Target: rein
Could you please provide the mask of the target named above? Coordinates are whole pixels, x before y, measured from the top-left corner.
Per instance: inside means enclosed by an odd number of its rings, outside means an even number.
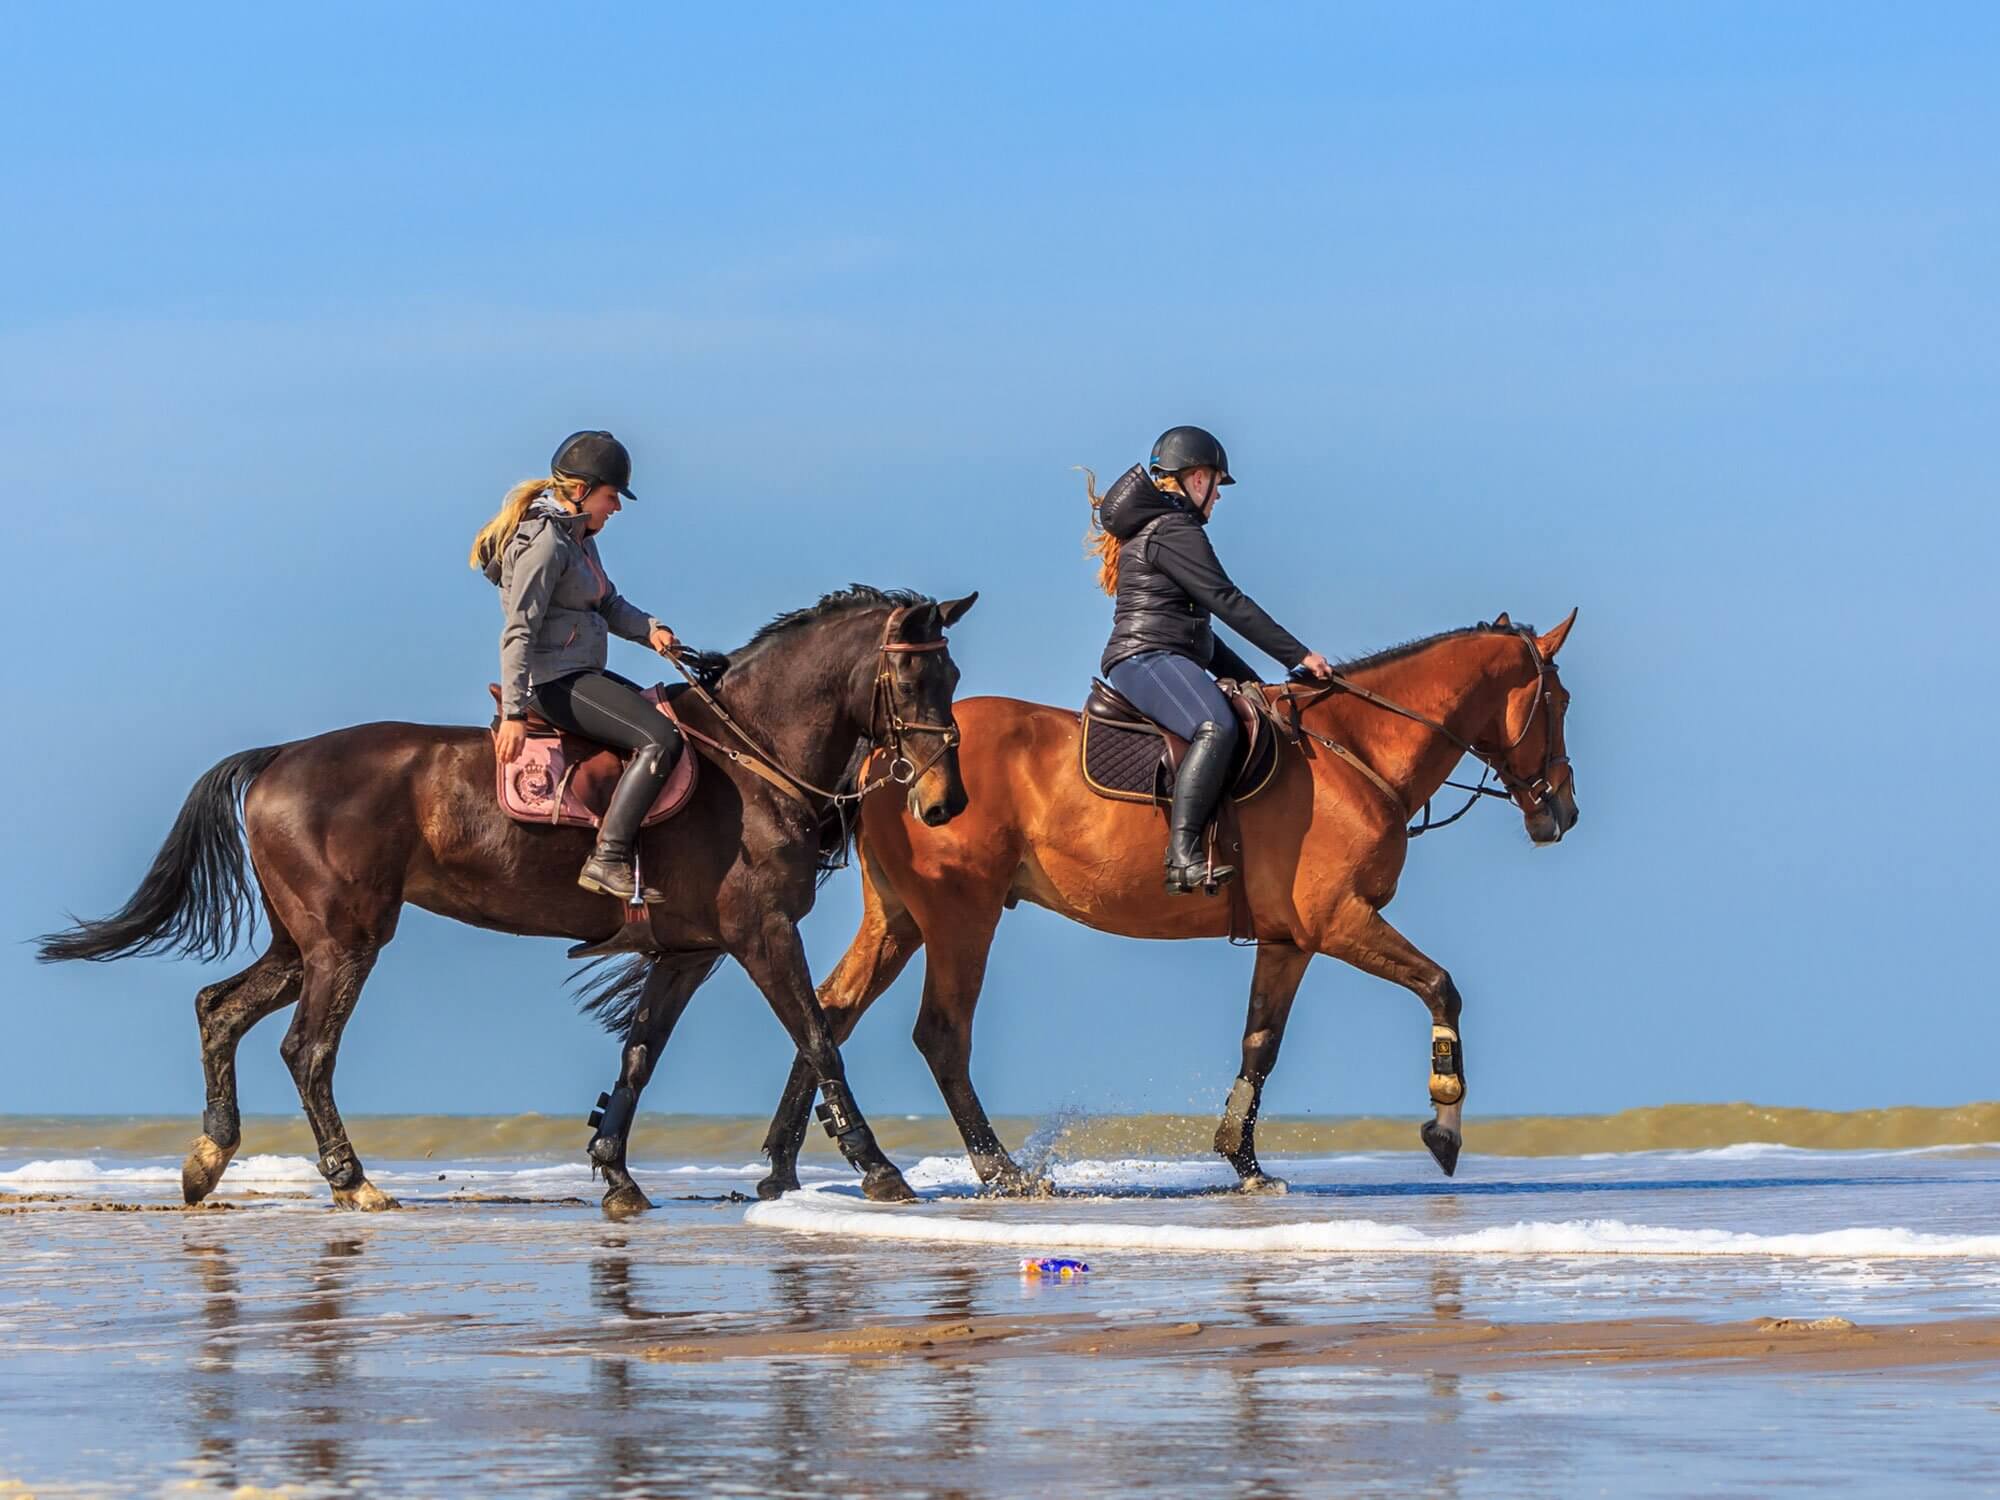
[[[825,799],[837,811],[888,783],[908,785],[930,770],[958,741],[957,725],[903,719],[889,660],[895,655],[928,653],[946,650],[949,642],[941,635],[936,641],[909,643],[892,639],[908,610],[899,607],[890,614],[876,652],[883,658],[876,677],[867,737],[872,744],[879,738],[877,728],[886,707],[891,758],[885,774],[846,791],[821,787],[785,767],[781,759],[744,728],[675,653],[668,657],[691,690],[746,749],[741,751],[680,721],[682,733],[810,807],[813,795]],[[903,740],[905,733],[929,733],[939,736],[939,748],[919,766],[911,761]]]
[[[1400,811],[1402,798],[1377,771],[1349,749],[1303,725],[1300,716],[1302,710],[1336,693],[1345,693],[1384,710],[1422,725],[1482,763],[1482,774],[1476,786],[1447,779],[1442,785],[1469,793],[1466,803],[1448,817],[1433,821],[1430,798],[1423,805],[1421,822],[1408,825],[1405,833],[1412,838],[1459,821],[1483,796],[1505,800],[1524,795],[1539,808],[1555,793],[1550,778],[1557,768],[1568,764],[1568,757],[1554,755],[1552,736],[1539,775],[1531,782],[1514,775],[1498,762],[1522,745],[1549,695],[1550,665],[1524,629],[1513,632],[1529,651],[1537,673],[1535,698],[1521,730],[1507,746],[1493,754],[1483,751],[1438,721],[1338,675],[1301,698],[1290,683],[1279,691],[1291,711],[1290,733],[1309,739],[1363,773]],[[1489,777],[1497,777],[1503,787],[1487,786]]]

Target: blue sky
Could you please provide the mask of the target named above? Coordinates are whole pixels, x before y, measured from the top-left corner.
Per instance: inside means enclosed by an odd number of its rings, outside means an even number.
[[[0,883],[1,1111],[198,1111],[193,990],[223,970],[161,961],[39,969],[24,940],[129,893],[194,778],[225,753],[375,718],[482,721],[498,619],[490,588],[462,565],[469,534],[568,430],[603,424],[631,443],[642,495],[604,537],[621,588],[698,644],[733,646],[770,615],[854,579],[983,597],[954,640],[967,691],[1076,702],[1110,617],[1082,556],[1081,462],[1112,475],[1183,420],[1221,432],[1240,474],[1213,531],[1240,581],[1310,644],[1336,657],[1507,611],[1545,625],[1582,607],[1563,665],[1584,822],[1559,850],[1530,851],[1517,818],[1495,809],[1416,845],[1391,918],[1459,980],[1475,1115],[1741,1098],[1839,1108],[1988,1098],[1999,1031],[1985,940],[1996,816],[1980,779],[1997,729],[1991,600],[2000,452],[2000,14],[1987,7],[1750,6],[591,7],[11,9],[0,250],[0,443],[12,455],[16,784]],[[1226,946],[1125,943],[1022,909],[1003,923],[977,1031],[974,1073],[994,1110],[1216,1108],[1235,1069],[1250,959]],[[561,945],[482,934],[410,912],[349,1026],[338,1090],[347,1111],[582,1111],[611,1078],[615,1047],[565,1000]],[[1409,995],[1323,960],[1309,972],[1266,1107],[1284,1114],[1422,1111],[1427,1020]],[[653,1109],[765,1110],[790,1060],[779,1025],[733,966],[701,993],[646,1101]],[[860,1101],[876,1113],[939,1107],[908,1035],[920,982],[913,967],[848,1048]],[[295,1111],[274,1018],[243,1045],[245,1108]],[[852,878],[828,886],[806,932],[816,973],[839,955],[857,914]]]

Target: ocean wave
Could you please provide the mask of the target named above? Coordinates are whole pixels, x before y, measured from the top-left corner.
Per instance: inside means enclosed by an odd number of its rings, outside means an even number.
[[[925,1243],[960,1243],[1032,1248],[1048,1252],[1113,1249],[1221,1254],[1520,1255],[1838,1259],[1919,1258],[2000,1259],[2000,1235],[1938,1235],[1896,1226],[1859,1226],[1809,1233],[1767,1235],[1723,1230],[1662,1227],[1608,1219],[1519,1222],[1446,1235],[1368,1219],[1225,1227],[1129,1222],[1013,1222],[955,1217],[948,1212],[859,1206],[846,1192],[811,1189],[747,1209],[744,1222],[755,1227],[848,1238]]]
[[[1590,1116],[1474,1116],[1467,1121],[1466,1148],[1472,1154],[1508,1157],[1603,1157],[1652,1152],[1893,1151],[1992,1146],[2000,1140],[2000,1101],[1941,1108],[1915,1106],[1853,1111],[1776,1108],[1745,1103],[1663,1105]],[[349,1133],[364,1160],[544,1163],[580,1160],[588,1129],[572,1117],[533,1113],[508,1116],[351,1116]],[[1211,1161],[1219,1092],[1211,1109],[1177,1114],[1004,1116],[994,1121],[1003,1141],[1034,1143],[1034,1152],[1061,1161],[1183,1158]],[[18,1159],[178,1158],[195,1130],[192,1119],[154,1116],[0,1116],[0,1150]],[[1259,1147],[1266,1155],[1328,1159],[1342,1156],[1421,1153],[1416,1118],[1265,1118],[1258,1123]],[[629,1147],[634,1161],[732,1162],[758,1156],[768,1123],[764,1116],[647,1115],[637,1118]],[[884,1115],[874,1122],[879,1144],[895,1159],[959,1154],[963,1145],[949,1117]],[[247,1150],[308,1158],[318,1151],[303,1117],[253,1116],[243,1121]],[[807,1143],[813,1158],[838,1166],[831,1147],[814,1136]]]

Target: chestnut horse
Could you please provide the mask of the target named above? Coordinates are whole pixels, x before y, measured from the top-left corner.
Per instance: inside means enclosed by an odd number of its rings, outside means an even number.
[[[1258,947],[1238,1074],[1215,1143],[1249,1190],[1276,1186],[1258,1162],[1253,1133],[1264,1083],[1275,1064],[1288,1015],[1310,957],[1325,953],[1413,991],[1431,1014],[1433,1120],[1423,1123],[1422,1140],[1448,1176],[1461,1152],[1464,1075],[1459,1029],[1462,1000],[1448,973],[1383,919],[1408,853],[1408,820],[1436,794],[1466,752],[1484,761],[1519,807],[1535,844],[1556,843],[1578,818],[1562,732],[1568,699],[1553,666],[1576,615],[1543,636],[1507,621],[1449,632],[1344,665],[1333,688],[1265,688],[1282,720],[1301,730],[1266,789],[1240,807],[1240,874]],[[970,810],[947,827],[928,829],[881,802],[864,811],[859,833],[865,899],[859,932],[818,996],[840,1041],[922,945],[929,955],[914,1039],[930,1065],[983,1183],[1006,1192],[1035,1188],[1000,1143],[970,1082],[971,1026],[991,942],[1004,910],[1024,900],[1105,932],[1150,939],[1219,937],[1231,933],[1231,900],[1166,894],[1160,872],[1165,831],[1157,808],[1097,797],[1079,775],[1079,717],[1072,711],[990,696],[959,702],[960,753]],[[764,1148],[773,1165],[759,1192],[768,1199],[797,1186],[795,1164],[815,1083],[810,1060],[799,1057]]]
[[[723,666],[708,692],[682,694],[676,707],[695,752],[709,761],[685,810],[641,836],[641,866],[666,899],[645,908],[646,929],[633,933],[621,902],[579,889],[574,878],[594,839],[591,829],[518,824],[499,808],[490,731],[390,723],[364,725],[228,757],[198,781],[143,884],[120,912],[41,939],[42,959],[105,959],[170,950],[212,959],[232,951],[255,907],[243,857],[246,842],[272,935],[268,949],[245,971],[202,989],[196,998],[207,1098],[202,1131],[183,1166],[183,1196],[192,1204],[211,1193],[241,1141],[234,1057],[241,1038],[258,1020],[296,1001],[299,1006],[281,1048],[319,1146],[319,1166],[340,1206],[374,1209],[395,1206],[365,1175],[334,1102],[332,1083],[341,1033],[405,903],[490,930],[640,947],[652,956],[642,991],[632,998],[621,1075],[589,1154],[608,1179],[604,1209],[616,1217],[650,1207],[623,1164],[632,1106],[680,1012],[724,956],[736,958],[784,1023],[827,1101],[827,1126],[875,1199],[913,1197],[856,1108],[812,985],[796,925],[815,901],[821,830],[845,775],[903,787],[902,807],[924,825],[941,825],[964,810],[952,701],[958,675],[942,636],[977,596],[945,603],[857,586],[774,621]]]

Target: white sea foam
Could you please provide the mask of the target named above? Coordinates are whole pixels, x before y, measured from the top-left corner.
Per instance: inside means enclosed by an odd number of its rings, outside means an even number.
[[[1634,1224],[1615,1219],[1524,1221],[1447,1235],[1364,1218],[1230,1227],[1111,1221],[1054,1221],[962,1216],[944,1205],[895,1208],[860,1206],[851,1194],[816,1187],[747,1209],[744,1222],[757,1227],[874,1240],[1002,1245],[1047,1250],[1117,1249],[1235,1254],[1554,1255],[1816,1258],[1824,1259],[1925,1258],[2000,1259],[2000,1235],[1939,1236],[1895,1226],[1862,1226],[1812,1233],[1772,1235]]]
[[[35,1160],[0,1173],[0,1190],[72,1186],[179,1184],[180,1165],[105,1166],[88,1159]],[[320,1182],[320,1176],[313,1162],[305,1158],[271,1155],[255,1155],[232,1162],[226,1176],[231,1185],[263,1184],[290,1185]]]

